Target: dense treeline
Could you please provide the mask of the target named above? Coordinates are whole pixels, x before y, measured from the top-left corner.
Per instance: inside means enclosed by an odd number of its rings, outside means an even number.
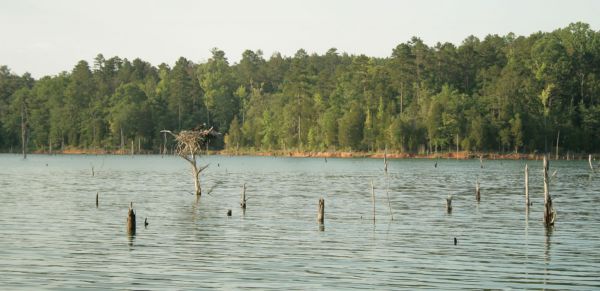
[[[230,64],[223,51],[213,49],[211,58],[203,63],[194,63],[182,57],[171,67],[165,64],[156,67],[142,60],[96,57],[93,65],[81,60],[71,71],[35,80],[28,74],[16,76],[6,66],[0,67],[0,149],[20,148],[23,128],[29,137],[28,147],[35,151],[68,147],[117,149],[134,141],[146,150],[157,151],[163,143],[160,129],[179,130],[193,128],[203,123],[214,126],[226,135],[215,148],[270,150],[380,150],[386,147],[391,150],[417,152],[441,150],[500,151],[548,151],[555,146],[558,135],[562,151],[600,151],[600,33],[581,22],[549,33],[538,32],[527,37],[510,34],[505,36],[488,35],[483,40],[470,36],[457,47],[450,43],[439,43],[430,48],[417,37],[394,48],[389,58],[378,58],[341,54],[332,48],[323,55],[308,54],[300,48],[292,58],[275,53],[267,60],[260,51],[245,51],[239,63]]]

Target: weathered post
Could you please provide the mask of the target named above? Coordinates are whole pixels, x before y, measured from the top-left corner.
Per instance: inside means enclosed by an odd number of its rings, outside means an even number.
[[[452,195],[448,195],[448,197],[446,199],[446,205],[447,213],[451,213],[452,211]]]
[[[127,231],[129,235],[135,235],[136,231],[136,217],[135,213],[133,209],[132,203],[131,201],[128,213],[127,222]]]
[[[320,198],[319,201],[317,218],[317,222],[320,224],[324,224],[324,206],[325,208],[324,202],[324,198]]]
[[[99,195],[97,191],[96,198],[96,208],[98,208],[99,202]]]
[[[554,224],[556,216],[556,212],[553,208],[552,201],[551,197],[549,193],[549,178],[548,174],[549,164],[548,160],[546,156],[544,156],[543,163],[544,190],[544,216],[543,220],[546,227],[552,226]]]
[[[592,162],[592,156],[593,155],[589,154],[588,160],[590,168],[593,173],[594,169]]]

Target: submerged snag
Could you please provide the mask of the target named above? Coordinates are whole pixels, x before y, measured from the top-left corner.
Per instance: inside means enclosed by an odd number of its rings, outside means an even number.
[[[448,197],[446,199],[446,207],[447,213],[451,213],[452,211],[452,195],[448,195]]]
[[[553,207],[552,203],[552,199],[549,193],[549,184],[550,180],[548,174],[549,164],[548,160],[546,156],[544,156],[543,163],[544,190],[544,215],[543,220],[546,227],[553,226],[556,218],[556,212]]]
[[[130,202],[130,205],[128,213],[127,222],[127,231],[129,235],[135,235],[136,231],[136,215],[133,209],[132,202]]]
[[[175,150],[176,154],[191,164],[192,171],[192,175],[194,179],[195,193],[197,196],[201,196],[201,187],[199,177],[201,172],[207,168],[208,166],[199,167],[197,163],[197,157],[201,155],[203,148],[207,147],[209,142],[211,139],[220,135],[217,131],[212,128],[207,129],[203,129],[203,125],[198,128],[200,129],[189,130],[185,130],[175,134],[168,130],[163,130],[160,132],[171,134],[177,142],[176,148]]]

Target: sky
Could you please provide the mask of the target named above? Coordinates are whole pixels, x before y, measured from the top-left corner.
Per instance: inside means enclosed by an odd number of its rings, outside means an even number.
[[[231,63],[238,62],[244,49],[262,50],[266,59],[276,51],[291,57],[300,47],[311,53],[322,54],[334,46],[340,52],[387,58],[395,46],[417,36],[430,46],[440,42],[449,42],[459,45],[469,34],[482,38],[489,34],[505,35],[510,32],[520,35],[527,35],[539,31],[552,31],[578,21],[588,23],[594,31],[600,29],[600,1],[588,0],[559,1],[553,0],[434,0],[417,1],[351,0],[220,0],[204,1],[170,0],[166,1],[144,0],[113,0],[91,1],[69,0],[0,0],[0,65],[6,65],[16,74],[30,73],[36,78],[71,70],[79,60],[87,60],[92,66],[95,55],[101,53],[107,58],[115,56],[132,60],[138,57],[155,65],[165,62],[172,66],[180,56],[195,62],[204,62],[211,56],[210,50],[215,47],[223,50]]]

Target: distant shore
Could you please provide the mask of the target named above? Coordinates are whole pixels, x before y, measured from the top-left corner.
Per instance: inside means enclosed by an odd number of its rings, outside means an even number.
[[[479,152],[462,151],[456,152],[418,153],[396,152],[392,151],[385,153],[382,151],[373,152],[351,151],[296,151],[298,150],[286,151],[282,150],[270,151],[238,150],[210,150],[207,155],[238,156],[263,156],[286,157],[311,158],[376,158],[381,159],[385,157],[389,159],[458,159],[463,160],[483,158],[489,160],[540,160],[544,157],[542,153],[511,153]],[[52,154],[81,155],[131,155],[131,151],[96,149],[81,149],[71,148],[69,149],[52,151]],[[588,158],[588,154],[577,153],[579,154],[569,153],[567,157],[566,153],[558,156],[560,160],[579,160]],[[135,151],[133,155],[141,155],[160,154],[153,151],[143,151]],[[47,151],[35,151],[31,154],[51,154]],[[555,160],[555,155],[551,153],[550,157]]]

